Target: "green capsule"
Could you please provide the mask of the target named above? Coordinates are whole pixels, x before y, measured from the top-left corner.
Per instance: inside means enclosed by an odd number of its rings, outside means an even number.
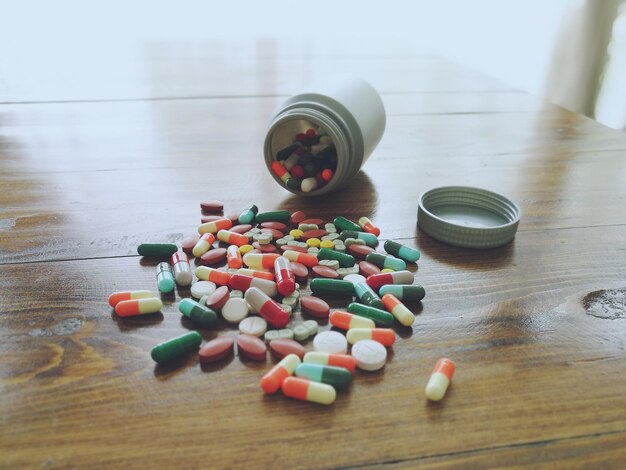
[[[301,179],[295,178],[294,179],[293,177],[288,179],[286,183],[285,183],[287,187],[291,189],[299,190],[301,189],[302,181]]]
[[[354,295],[354,286],[352,282],[337,279],[315,278],[310,281],[310,288],[313,293],[316,294],[351,295],[350,296]]]
[[[406,270],[406,265],[405,261],[390,255],[386,255],[379,253],[369,253],[366,257],[366,261],[371,263],[377,266],[382,269],[388,268],[397,271]]]
[[[335,218],[333,222],[336,227],[339,231],[349,230],[350,231],[362,232],[361,227],[357,224],[341,216]]]
[[[137,250],[138,254],[145,257],[154,258],[163,258],[167,259],[174,253],[178,250],[178,246],[174,244],[160,243],[146,243],[138,245]]]
[[[189,298],[184,298],[179,304],[179,310],[183,315],[191,320],[199,326],[206,328],[212,326],[217,320],[217,315],[215,311]]]
[[[355,258],[351,255],[335,251],[335,250],[327,248],[321,248],[317,255],[318,260],[335,260],[339,262],[340,267],[346,268],[353,267],[356,263]]]
[[[352,380],[352,375],[349,370],[342,367],[331,366],[327,366],[311,363],[301,363],[296,368],[294,372],[295,376],[305,378],[312,381],[324,383],[332,386],[338,390],[344,390],[349,387]]]
[[[281,161],[286,159],[297,149],[303,145],[299,142],[296,142],[284,148],[276,153],[276,160]]]
[[[247,208],[242,211],[238,218],[238,222],[241,224],[250,224],[254,221],[255,217],[258,212],[258,207],[255,205],[251,205],[251,206]]]
[[[286,223],[290,221],[291,215],[289,211],[285,210],[281,210],[277,211],[273,211],[256,214],[256,222],[259,223],[274,221]]]
[[[408,262],[416,262],[420,257],[420,252],[416,249],[399,243],[392,240],[387,240],[384,244],[384,248],[386,252],[392,255],[400,258]]]
[[[354,288],[356,295],[360,301],[362,303],[368,306],[383,310],[386,309],[381,299],[370,286],[366,282],[354,284]]]
[[[371,319],[379,326],[392,327],[394,322],[394,319],[393,315],[386,311],[376,308],[364,305],[359,303],[353,302],[348,305],[347,311],[356,315]]]
[[[347,238],[351,238],[360,239],[364,241],[367,246],[374,247],[378,246],[379,242],[377,237],[371,233],[362,232],[358,232],[350,230],[345,230],[340,233],[340,238],[345,241]]]
[[[190,352],[198,349],[202,341],[201,335],[197,331],[192,331],[159,344],[152,348],[151,352],[151,356],[154,361],[158,363],[163,363]]]
[[[380,287],[379,292],[380,296],[387,294],[391,294],[400,300],[407,301],[418,301],[422,300],[425,296],[425,290],[422,286],[416,285],[399,285],[390,284]]]
[[[163,293],[168,293],[173,291],[175,286],[175,281],[169,262],[162,262],[157,265],[156,270],[156,278],[157,282],[158,290]]]

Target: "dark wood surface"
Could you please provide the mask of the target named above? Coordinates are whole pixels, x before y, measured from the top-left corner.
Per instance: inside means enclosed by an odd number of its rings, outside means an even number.
[[[626,458],[626,185],[626,136],[433,56],[295,55],[264,45],[233,60],[232,45],[212,43],[181,49],[150,46],[142,58],[142,73],[110,58],[107,77],[76,64],[72,83],[62,79],[72,70],[29,75],[5,69],[0,108],[0,463],[4,467],[218,467],[222,468],[415,466],[465,468],[523,465],[622,469]],[[166,300],[161,315],[123,320],[114,315],[105,300],[113,290],[154,289],[154,264],[136,256],[137,243],[161,240],[179,242],[199,225],[201,199],[222,199],[228,214],[255,202],[262,210],[283,208],[325,218],[370,216],[383,230],[383,235],[417,247],[422,251],[415,278],[427,291],[412,329],[397,329],[399,338],[382,372],[357,372],[352,386],[330,408],[262,394],[257,381],[274,361],[253,363],[234,357],[212,367],[200,366],[194,354],[169,366],[155,366],[148,353],[155,344],[194,328],[178,314],[176,302],[190,293],[186,288]],[[272,110],[301,83],[339,65],[364,77],[380,89],[389,115],[384,139],[348,189],[327,197],[301,200],[280,188],[267,173],[262,156],[262,143]],[[515,242],[499,249],[479,251],[449,247],[429,238],[415,227],[418,196],[431,187],[450,184],[479,186],[506,194],[522,207],[523,215]],[[445,355],[458,363],[452,386],[442,403],[427,403],[423,390],[435,361]],[[214,330],[200,330],[206,340],[238,331],[222,322]]]

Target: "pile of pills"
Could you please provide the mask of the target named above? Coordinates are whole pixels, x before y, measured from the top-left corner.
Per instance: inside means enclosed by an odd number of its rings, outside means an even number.
[[[287,188],[307,193],[319,189],[331,181],[336,171],[337,165],[337,152],[332,139],[319,128],[309,128],[306,132],[295,135],[291,144],[277,152],[271,166],[272,170]]]
[[[396,342],[395,322],[410,328],[416,317],[404,303],[421,301],[425,295],[423,287],[414,284],[414,274],[407,269],[407,263],[414,263],[421,257],[418,250],[391,240],[383,244],[384,253],[376,251],[380,230],[365,216],[356,223],[340,216],[327,223],[320,219],[309,219],[301,212],[276,211],[261,213],[252,205],[236,215],[222,216],[223,205],[216,200],[200,204],[204,212],[219,212],[221,215],[204,215],[197,235],[184,240],[180,248],[173,244],[146,243],[138,246],[138,253],[147,258],[171,260],[157,263],[156,282],[160,293],[170,293],[177,285],[190,288],[192,298],[184,298],[178,304],[179,312],[199,328],[214,328],[221,314],[224,321],[238,325],[239,333],[236,339],[229,336],[220,336],[202,345],[202,336],[195,330],[156,345],[151,351],[152,359],[160,364],[196,351],[202,364],[224,360],[237,349],[239,356],[252,361],[265,361],[268,349],[280,361],[261,378],[260,386],[265,393],[272,394],[280,390],[288,397],[324,404],[334,403],[336,393],[349,387],[356,368],[366,371],[375,371],[385,366],[388,349]],[[162,300],[149,291],[137,290],[110,294],[109,303],[121,318],[158,312],[163,306]],[[448,359],[440,359],[425,390],[429,400],[441,400],[454,373],[454,364]],[[323,296],[345,300],[345,309],[331,309]],[[318,319],[328,321],[333,330],[321,331]],[[311,274],[309,286],[312,295],[302,295],[299,288],[306,285]],[[197,267],[193,270],[188,256],[195,256]],[[313,351],[307,352],[302,344],[312,342]]]

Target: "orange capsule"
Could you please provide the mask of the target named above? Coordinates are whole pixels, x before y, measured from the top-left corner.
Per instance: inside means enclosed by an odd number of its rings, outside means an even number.
[[[150,291],[146,290],[136,290],[134,291],[130,291],[116,292],[110,295],[108,299],[109,305],[114,308],[119,302],[129,300],[134,300],[144,298],[155,297]]]
[[[346,337],[350,344],[354,344],[362,340],[373,340],[385,346],[389,347],[394,344],[396,337],[393,329],[385,328],[353,328],[348,331]]]
[[[346,312],[344,311],[336,310],[330,313],[329,320],[332,326],[345,330],[348,330],[356,328],[375,328],[375,324],[373,320]]]
[[[315,255],[308,253],[302,253],[295,251],[291,250],[287,250],[283,252],[283,256],[289,260],[289,261],[296,262],[300,263],[308,267],[312,267],[318,265],[318,259]]]
[[[238,269],[242,267],[242,257],[237,246],[236,245],[232,245],[227,248],[227,263],[230,268],[234,269]]]
[[[356,361],[353,356],[345,354],[335,354],[317,351],[306,352],[303,361],[305,363],[311,363],[338,367],[342,367],[354,373],[356,366]]]
[[[263,376],[260,382],[260,385],[263,391],[267,394],[274,394],[280,389],[283,382],[287,377],[292,376],[296,368],[301,362],[299,357],[293,353],[286,356]]]
[[[155,313],[159,311],[163,306],[162,302],[159,298],[152,297],[148,298],[144,298],[133,300],[127,300],[119,302],[115,307],[115,311],[118,316],[123,317],[135,316],[144,314]]]
[[[253,277],[274,281],[274,276],[271,272],[265,271],[261,271],[253,269],[239,268],[236,274],[240,274]]]
[[[361,217],[358,221],[358,225],[367,233],[371,233],[377,236],[377,237],[380,236],[380,229],[377,227],[373,225],[369,218],[365,217]]]
[[[300,378],[292,377],[286,377],[282,383],[281,388],[283,393],[288,397],[300,400],[313,402],[321,404],[332,404],[336,398],[336,392],[334,388],[329,385]]]
[[[232,245],[241,246],[248,244],[249,240],[245,235],[234,232],[227,230],[221,229],[217,234],[218,240]]]
[[[455,370],[455,366],[454,362],[447,358],[442,358],[437,361],[425,390],[426,397],[433,401],[440,401],[444,396],[450,383]]]
[[[203,234],[201,238],[197,241],[192,250],[193,257],[200,257],[211,249],[213,244],[215,241],[215,237],[212,233],[208,232],[208,233]]]
[[[243,257],[243,263],[247,266],[251,268],[260,269],[270,269],[274,267],[275,260],[281,255],[274,253],[251,253],[246,253]]]
[[[278,161],[273,161],[271,167],[273,171],[282,181],[286,183],[291,177],[291,175],[287,169],[283,166],[283,164]]]
[[[195,274],[198,279],[212,282],[219,286],[228,285],[231,275],[226,272],[205,266],[198,266],[195,271]]]
[[[216,233],[222,230],[226,230],[232,227],[232,221],[227,218],[220,218],[222,219],[215,220],[210,222],[204,223],[198,227],[198,233],[202,235],[206,233]]]

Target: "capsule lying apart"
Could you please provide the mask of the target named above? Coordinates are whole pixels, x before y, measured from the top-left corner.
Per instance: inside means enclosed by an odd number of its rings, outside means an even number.
[[[431,376],[425,389],[425,393],[428,399],[434,401],[440,401],[444,396],[450,383],[455,370],[455,364],[449,358],[442,358],[437,361]]]
[[[331,386],[326,384],[315,382],[300,378],[292,377],[287,377],[282,383],[281,388],[283,393],[288,397],[304,401],[308,401],[328,405],[333,403],[336,398],[336,390]]]

